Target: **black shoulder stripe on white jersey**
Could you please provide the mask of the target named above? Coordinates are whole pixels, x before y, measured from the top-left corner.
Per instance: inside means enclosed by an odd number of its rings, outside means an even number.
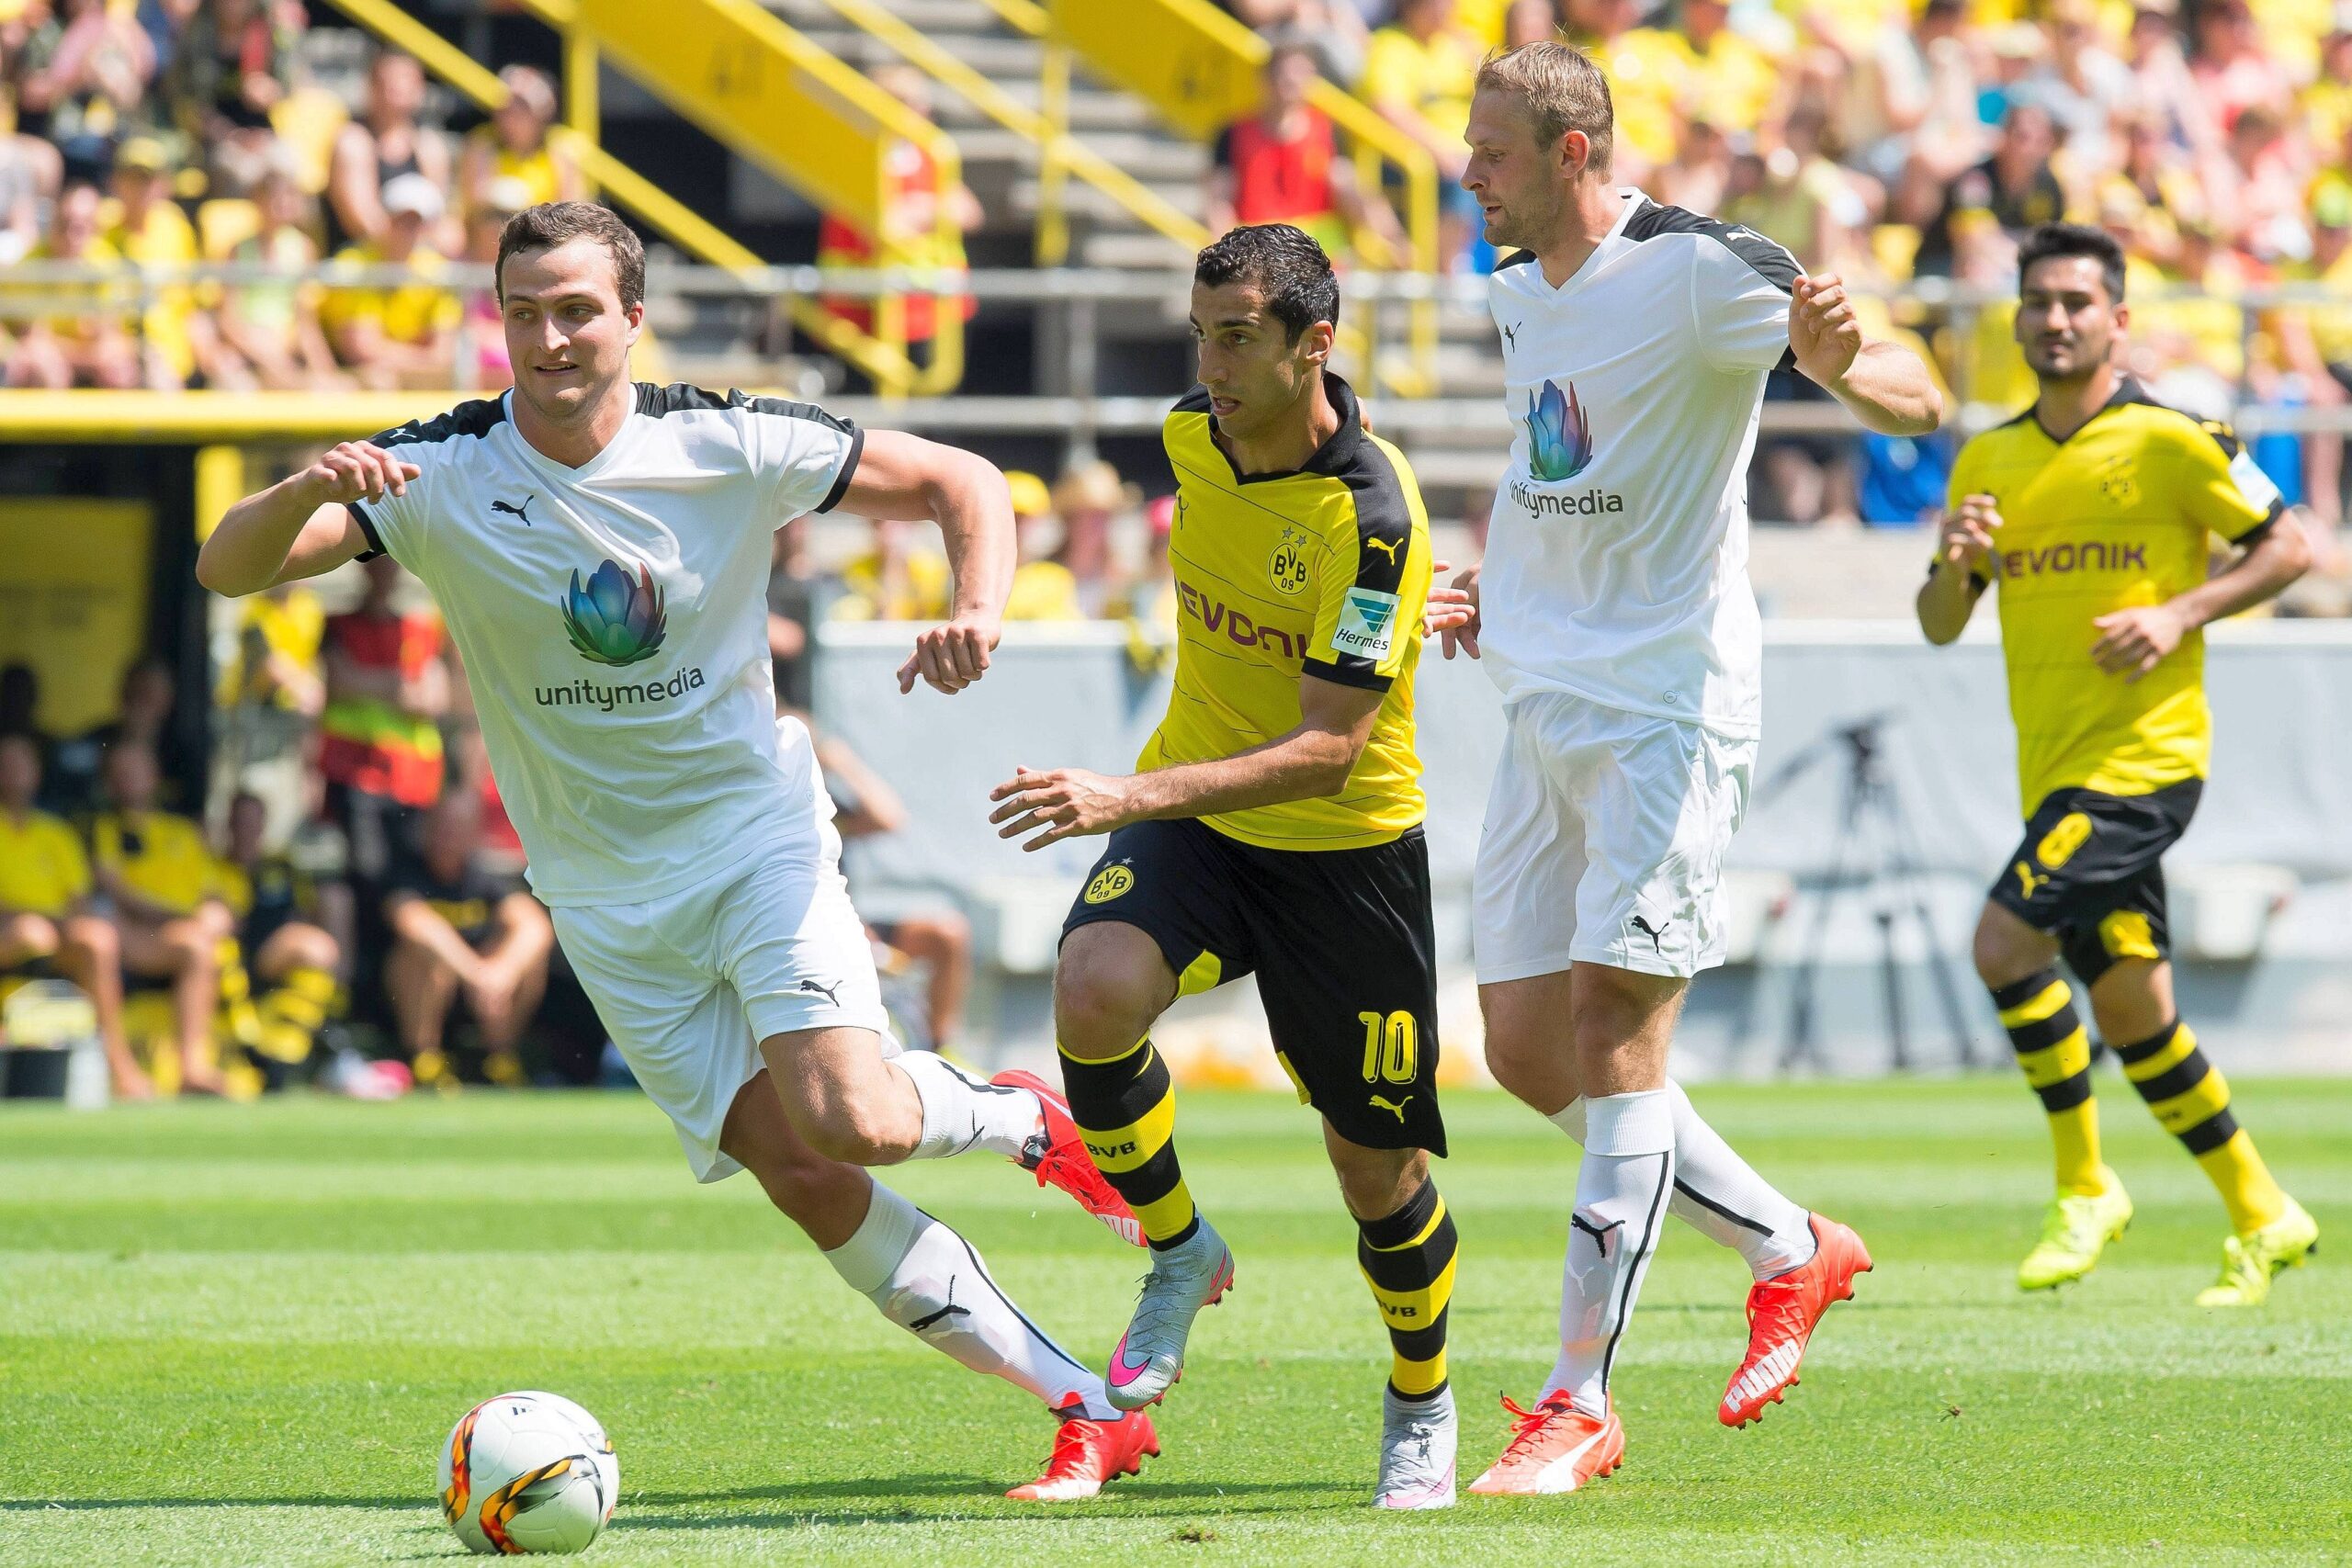
[[[1629,240],[1643,241],[1671,233],[1696,233],[1717,241],[1782,291],[1792,292],[1794,282],[1803,272],[1792,254],[1783,246],[1751,229],[1690,212],[1687,209],[1645,201],[1628,220],[1623,233]]]
[[[1496,263],[1495,271],[1499,272],[1509,268],[1532,264],[1537,260],[1536,253],[1526,250],[1519,250],[1511,253]]]
[[[368,547],[353,558],[363,563],[387,554],[377,525],[365,505],[357,502],[346,503],[346,509],[361,531]]]
[[[736,388],[722,395],[684,382],[660,386],[650,383],[637,383],[638,412],[656,418],[677,412],[741,411],[809,420],[847,434],[854,430],[853,423],[831,413],[816,404],[775,398],[748,396]]]
[[[429,420],[411,422],[371,436],[369,444],[381,447],[424,443],[437,443],[461,437],[485,437],[506,418],[504,400],[501,399],[469,400]]]

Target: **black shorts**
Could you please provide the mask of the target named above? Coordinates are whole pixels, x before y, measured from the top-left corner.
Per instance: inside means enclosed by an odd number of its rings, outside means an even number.
[[[1438,1045],[1430,895],[1426,842],[1419,827],[1385,845],[1330,851],[1273,851],[1238,842],[1193,819],[1140,822],[1114,831],[1065,923],[1064,933],[1102,920],[1129,924],[1150,935],[1180,979],[1180,995],[1199,992],[1255,971],[1276,1055],[1300,1092],[1348,1141],[1375,1148],[1422,1148],[1442,1156],[1447,1145],[1435,1094]]]
[[[2088,986],[2120,958],[2143,958],[2161,962],[2169,956],[2168,916],[2161,858],[2186,832],[2201,795],[2204,781],[2191,778],[2142,796],[2120,796],[2078,787],[2055,790],[2038,806],[2009,863],[1990,892],[1990,899],[2029,924],[2059,939],[2068,966]]]

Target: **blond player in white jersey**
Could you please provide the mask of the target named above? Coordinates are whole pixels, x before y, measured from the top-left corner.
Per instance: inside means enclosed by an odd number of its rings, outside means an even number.
[[[1609,87],[1588,56],[1548,41],[1498,54],[1479,71],[1463,184],[1480,201],[1490,243],[1515,248],[1490,283],[1516,435],[1483,563],[1456,581],[1478,599],[1476,619],[1446,640],[1483,658],[1506,703],[1507,741],[1487,810],[1474,886],[1474,934],[1488,1061],[1497,1079],[1583,1145],[1566,1258],[1558,1358],[1532,1410],[1510,1403],[1518,1431],[1474,1493],[1521,1495],[1570,1492],[1619,1463],[1625,1438],[1608,1393],[1611,1362],[1668,1209],[1741,1254],[1754,1273],[1748,1349],[1717,1412],[1725,1425],[1745,1426],[1792,1384],[1813,1326],[1871,1260],[1855,1234],[1784,1199],[1731,1151],[1666,1076],[1670,1036],[1691,976],[1724,960],[1723,857],[1746,804],[1759,726],[1760,625],[1746,573],[1746,479],[1767,373],[1788,364],[1830,390],[1872,430],[1918,435],[1937,427],[1940,402],[1922,363],[1892,344],[1865,342],[1836,277],[1804,278],[1787,251],[1751,231],[1657,204],[1611,180]]]
[[[932,1053],[885,1054],[886,1026],[867,940],[841,878],[831,807],[801,725],[775,719],[763,598],[774,531],[793,516],[845,503],[863,515],[938,523],[956,574],[952,620],[922,636],[899,681],[955,694],[985,673],[1014,565],[1007,481],[985,459],[897,432],[865,432],[811,405],[631,382],[628,361],[643,317],[643,247],[618,217],[592,203],[549,203],[516,215],[503,232],[495,270],[514,390],[331,451],[319,463],[232,508],[201,552],[197,575],[216,592],[244,594],[379,552],[391,554],[431,591],[463,657],[492,768],[567,954],[640,1085],[670,1117],[696,1178],[712,1181],[747,1168],[851,1286],[929,1345],[1040,1397],[1062,1422],[1046,1473],[1011,1495],[1038,1501],[1085,1497],[1159,1450],[1148,1418],[1110,1405],[1101,1382],[1013,1307],[965,1239],[870,1178],[864,1168],[983,1149],[1011,1158],[1136,1242],[1134,1217],[1095,1170],[1057,1093],[1025,1073],[978,1083]]]

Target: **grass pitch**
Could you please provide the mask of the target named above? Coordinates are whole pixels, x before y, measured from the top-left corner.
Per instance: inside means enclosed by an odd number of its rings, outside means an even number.
[[[1791,1194],[1856,1224],[1879,1259],[1855,1303],[1832,1311],[1790,1403],[1745,1433],[1719,1428],[1713,1410],[1743,1342],[1744,1269],[1689,1230],[1669,1232],[1618,1364],[1628,1464],[1583,1495],[1386,1517],[1367,1509],[1386,1350],[1307,1111],[1277,1098],[1184,1093],[1178,1133],[1190,1182],[1237,1248],[1239,1289],[1198,1325],[1187,1380],[1162,1412],[1166,1457],[1092,1503],[1043,1510],[1000,1498],[1044,1460],[1050,1424],[1012,1390],[971,1377],[879,1319],[741,1179],[707,1191],[691,1184],[661,1114],[635,1096],[474,1094],[456,1102],[128,1108],[97,1117],[0,1111],[0,1565],[410,1562],[460,1554],[431,1503],[435,1445],[469,1404],[505,1388],[548,1387],[586,1403],[616,1437],[625,1500],[593,1558],[605,1562],[1263,1563],[2290,1562],[2352,1556],[2352,1450],[2341,1426],[2352,1387],[2352,1274],[2330,1260],[2283,1278],[2267,1312],[2215,1317],[2188,1304],[2216,1266],[2222,1213],[2197,1170],[2111,1076],[2102,1078],[2110,1156],[2140,1204],[2134,1229],[2088,1282],[2056,1297],[2023,1298],[2010,1281],[2048,1190],[2041,1117],[2016,1080],[1703,1089],[1702,1109]],[[1440,1169],[1464,1247],[1452,1322],[1465,1483],[1500,1446],[1497,1389],[1528,1398],[1549,1364],[1573,1152],[1554,1132],[1498,1095],[1450,1098],[1455,1157]],[[1100,1363],[1125,1318],[1141,1260],[1020,1173],[970,1159],[900,1169],[891,1179],[976,1239],[1008,1289],[1084,1359]],[[2352,1241],[2352,1083],[2241,1084],[2238,1108],[2289,1188]]]

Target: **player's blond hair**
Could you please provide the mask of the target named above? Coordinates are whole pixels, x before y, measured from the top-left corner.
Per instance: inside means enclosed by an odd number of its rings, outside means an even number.
[[[1590,146],[1587,167],[1598,175],[1611,172],[1613,151],[1613,108],[1609,86],[1601,71],[1581,49],[1561,42],[1541,39],[1494,53],[1482,63],[1476,77],[1476,91],[1497,90],[1516,96],[1527,109],[1539,145],[1551,149],[1570,130],[1584,133]]]

